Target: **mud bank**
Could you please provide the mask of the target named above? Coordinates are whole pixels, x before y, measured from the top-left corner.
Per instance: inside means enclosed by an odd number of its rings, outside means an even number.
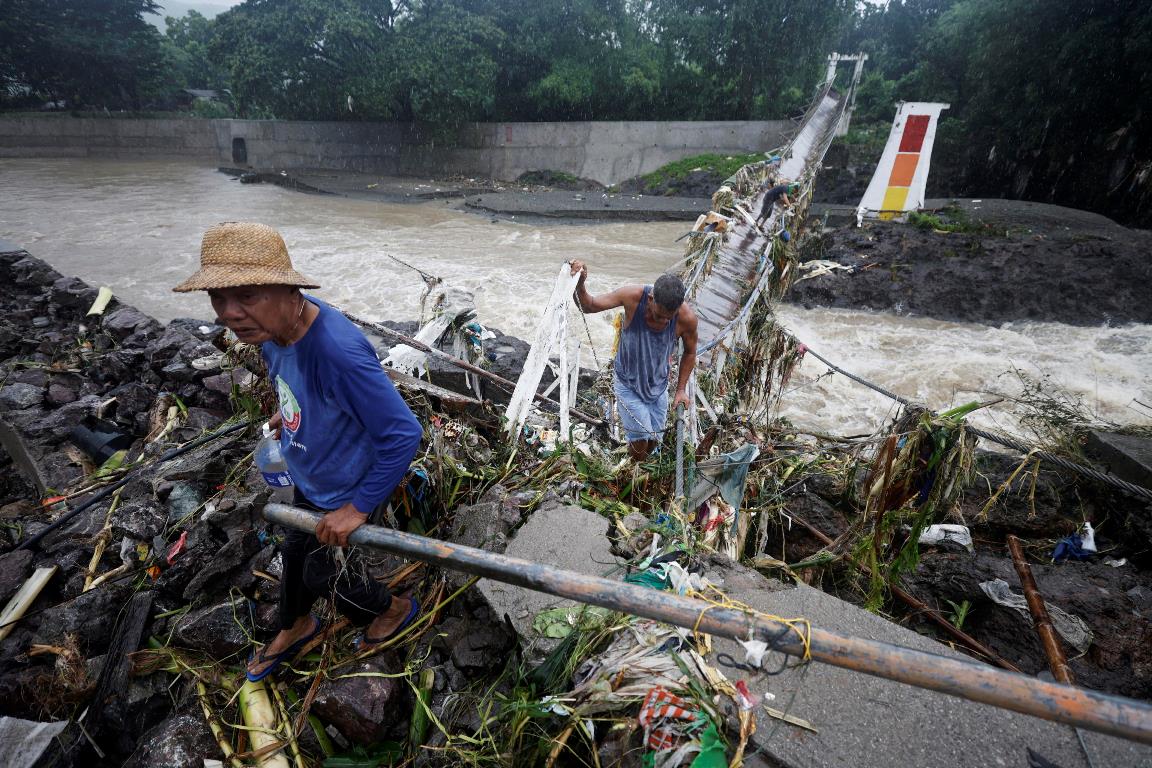
[[[1152,285],[1152,233],[1125,228],[1095,214],[1032,203],[996,200],[963,202],[970,231],[955,234],[893,223],[869,222],[862,229],[848,226],[813,235],[802,246],[802,260],[824,260],[847,268],[795,283],[786,300],[802,306],[866,309],[952,321],[991,324],[1019,321],[1050,321],[1083,326],[1152,322],[1148,285]]]
[[[990,324],[1027,320],[1089,325],[1152,322],[1152,306],[1143,287],[1152,283],[1152,264],[1145,255],[1152,250],[1152,233],[1125,228],[1098,214],[1025,201],[931,199],[927,208],[959,208],[973,231],[966,233],[935,232],[907,225],[870,222],[863,229],[847,226],[809,234],[802,243],[802,260],[825,260],[850,268],[796,283],[785,300],[800,306],[865,309],[954,321]],[[521,183],[478,178],[422,179],[328,170],[256,171],[220,168],[243,183],[270,183],[297,191],[388,203],[425,203],[432,201],[498,219],[592,221],[679,221],[687,223],[710,209],[709,191],[721,182],[709,175],[691,176],[680,186],[640,195],[638,183],[622,184],[619,189],[561,189],[545,184],[547,176],[532,177]]]
[[[297,191],[337,195],[362,200],[373,200],[384,203],[417,203],[439,200],[467,211],[504,218],[526,218],[613,221],[689,221],[708,210],[711,202],[706,194],[697,197],[649,195],[603,191],[588,183],[589,189],[560,189],[537,182],[537,178],[548,179],[539,173],[523,183],[471,178],[421,179],[324,170],[256,171],[222,168],[220,170],[246,183],[270,183]]]

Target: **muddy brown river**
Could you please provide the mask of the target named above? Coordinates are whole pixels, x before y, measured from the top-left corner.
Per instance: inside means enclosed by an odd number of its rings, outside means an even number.
[[[211,168],[186,163],[0,159],[0,237],[23,247],[61,271],[110,288],[121,298],[164,321],[179,316],[208,317],[206,300],[171,293],[169,288],[196,268],[200,236],[206,227],[223,220],[255,220],[280,229],[298,268],[325,286],[316,295],[372,320],[418,318],[421,283],[418,274],[387,257],[392,256],[474,292],[480,322],[530,340],[560,264],[577,257],[591,264],[591,290],[607,290],[621,283],[648,281],[683,255],[675,240],[686,227],[677,223],[574,223],[493,221],[442,201],[409,205],[300,194],[270,185],[242,185]],[[1121,423],[1152,424],[1152,413],[1138,403],[1152,404],[1152,325],[1085,328],[1053,323],[1016,323],[993,327],[847,310],[808,310],[782,305],[778,316],[803,342],[840,365],[891,390],[939,409],[996,393],[1014,394],[1020,387],[1013,368],[1047,381],[1052,391],[1077,398],[1102,417]],[[802,426],[841,433],[871,430],[895,413],[892,402],[839,376],[823,377],[828,369],[811,359],[791,381],[780,412]],[[1010,406],[1002,404],[978,414],[976,422],[1015,430],[1018,419]],[[588,327],[602,359],[612,331],[605,316],[588,317]],[[577,318],[570,326],[585,333]]]

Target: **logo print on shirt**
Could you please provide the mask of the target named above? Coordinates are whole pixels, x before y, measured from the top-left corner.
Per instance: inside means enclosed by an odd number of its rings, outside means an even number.
[[[300,426],[302,414],[299,405],[287,383],[278,375],[276,379],[277,390],[283,426],[290,432],[297,432]]]

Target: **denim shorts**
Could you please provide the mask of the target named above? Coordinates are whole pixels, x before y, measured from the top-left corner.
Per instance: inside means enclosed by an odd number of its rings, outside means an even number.
[[[667,420],[669,395],[666,389],[656,401],[649,402],[643,400],[624,384],[614,377],[614,391],[617,401],[617,411],[628,442],[647,440],[662,441],[663,431]]]

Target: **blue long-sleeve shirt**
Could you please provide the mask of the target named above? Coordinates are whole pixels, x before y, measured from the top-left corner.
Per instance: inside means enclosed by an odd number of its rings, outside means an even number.
[[[270,341],[261,346],[278,399],[282,418],[281,446],[296,488],[310,501],[322,509],[335,509],[350,501],[360,513],[368,514],[391,495],[410,465],[422,441],[422,428],[383,370],[372,346],[360,331],[340,313],[315,298],[307,297],[320,311],[303,338],[286,348]]]

